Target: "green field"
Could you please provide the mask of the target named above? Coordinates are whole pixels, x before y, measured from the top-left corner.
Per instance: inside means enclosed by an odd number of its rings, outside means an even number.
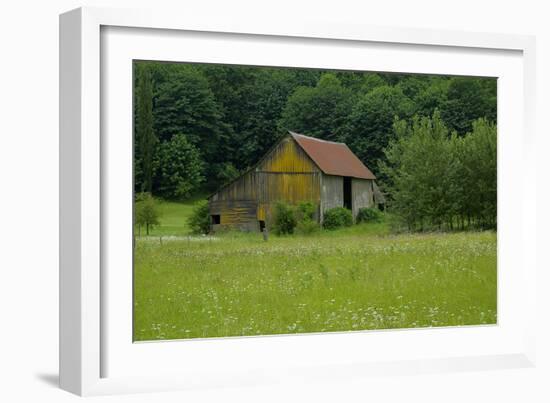
[[[324,231],[308,236],[269,237],[269,241],[263,241],[261,234],[228,233],[211,237],[188,236],[184,218],[192,211],[191,204],[163,202],[161,226],[153,230],[151,237],[136,238],[134,278],[134,337],[135,341],[148,340],[332,331],[485,324],[496,324],[497,308],[496,232],[466,232],[392,235],[385,223],[356,225],[342,230]]]

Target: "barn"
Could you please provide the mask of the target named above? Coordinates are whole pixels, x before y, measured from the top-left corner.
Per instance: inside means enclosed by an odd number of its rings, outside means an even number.
[[[278,142],[249,170],[231,182],[223,186],[208,198],[208,203],[213,231],[225,228],[231,228],[252,231],[261,231],[272,220],[272,211],[275,204],[280,201],[290,204],[297,204],[304,201],[311,202],[317,207],[316,220],[322,224],[324,211],[336,207],[345,207],[351,210],[355,219],[359,209],[365,207],[381,206],[384,202],[383,197],[376,184],[374,175],[345,144],[318,139],[293,132],[290,132]]]

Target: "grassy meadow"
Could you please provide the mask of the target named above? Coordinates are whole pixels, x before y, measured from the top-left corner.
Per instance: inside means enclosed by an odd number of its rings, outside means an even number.
[[[226,233],[214,236],[188,236],[185,221],[192,209],[192,203],[165,203],[161,205],[161,225],[153,230],[151,236],[136,237],[134,276],[134,337],[135,341],[313,332],[487,324],[496,324],[497,312],[496,235],[495,231],[412,234],[391,234],[386,223],[364,224],[333,231],[321,231],[312,235],[270,236],[266,243],[260,233]]]

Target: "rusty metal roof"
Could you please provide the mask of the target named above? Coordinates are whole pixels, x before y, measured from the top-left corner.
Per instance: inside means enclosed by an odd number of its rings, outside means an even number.
[[[376,179],[375,175],[368,169],[348,147],[347,144],[328,141],[315,138],[296,133],[289,132],[294,139],[323,172],[329,175],[346,176],[364,179]]]

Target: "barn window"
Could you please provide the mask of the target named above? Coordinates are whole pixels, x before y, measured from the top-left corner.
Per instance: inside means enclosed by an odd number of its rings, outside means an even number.
[[[213,224],[220,224],[221,222],[221,216],[218,214],[214,215],[211,215],[212,223]]]
[[[263,220],[259,220],[260,233],[261,232],[263,232],[265,228],[265,221]]]
[[[343,177],[343,197],[344,207],[351,210],[352,208],[352,178],[350,177]]]

